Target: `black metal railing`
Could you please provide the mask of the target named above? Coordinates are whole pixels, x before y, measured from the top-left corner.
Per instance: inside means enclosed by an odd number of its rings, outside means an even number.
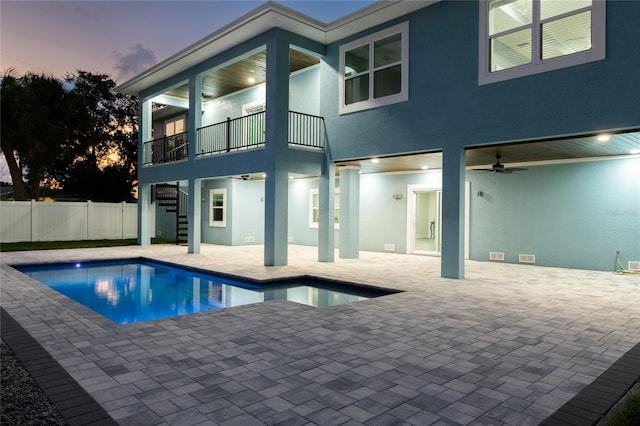
[[[174,135],[155,139],[144,143],[144,165],[176,161],[188,158],[188,132],[184,132]]]
[[[324,149],[326,142],[326,131],[323,117],[297,112],[289,111],[289,121],[288,140],[289,144],[299,146],[318,149]]]
[[[225,121],[198,129],[198,148],[197,155],[208,155],[261,147],[265,145],[265,112],[261,112],[234,119],[229,118]],[[293,111],[289,111],[288,143],[292,145],[301,146],[316,149],[324,149],[326,142],[326,133],[323,117]]]
[[[198,148],[197,155],[203,155],[242,150],[255,148],[264,146],[265,142],[265,112],[259,112],[234,119],[229,118],[225,121],[204,127],[198,129]]]

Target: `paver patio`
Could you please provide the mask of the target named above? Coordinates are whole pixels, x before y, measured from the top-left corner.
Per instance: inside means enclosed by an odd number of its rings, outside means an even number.
[[[570,400],[640,341],[640,277],[603,272],[467,261],[464,281],[439,278],[439,258],[362,252],[359,259],[338,259],[333,263],[318,263],[314,247],[290,246],[288,267],[263,267],[262,246],[224,247],[204,244],[200,255],[188,255],[184,246],[153,246],[145,247],[2,253],[2,307],[119,423],[125,425],[244,425],[274,424],[293,425],[386,424],[441,425],[448,424],[537,425]],[[404,292],[356,303],[320,309],[284,301],[275,301],[129,325],[118,325],[14,270],[10,264],[120,258],[140,256],[259,279],[307,274],[402,290]]]

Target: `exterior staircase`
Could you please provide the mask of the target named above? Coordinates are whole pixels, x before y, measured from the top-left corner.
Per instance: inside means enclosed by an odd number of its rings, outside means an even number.
[[[188,216],[187,212],[188,194],[184,191],[180,189],[180,183],[174,184],[155,184],[155,199],[158,206],[165,207],[165,212],[176,213],[176,244],[188,243]]]

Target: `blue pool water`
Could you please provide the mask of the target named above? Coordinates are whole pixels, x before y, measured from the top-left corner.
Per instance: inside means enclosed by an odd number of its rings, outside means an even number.
[[[322,281],[305,279],[284,281],[260,285],[141,259],[60,264],[17,266],[18,270],[119,324],[127,324],[272,300],[287,300],[317,307],[325,307],[364,300],[392,292],[388,291],[355,287],[349,288],[338,288]]]

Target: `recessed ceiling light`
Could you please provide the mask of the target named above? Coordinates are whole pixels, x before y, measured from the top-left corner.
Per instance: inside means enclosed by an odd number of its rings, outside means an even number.
[[[374,164],[375,164],[379,163],[379,159],[375,158],[373,158],[372,160],[371,158],[371,162]]]
[[[429,168],[430,167],[425,165],[420,168],[423,170],[428,170]]]
[[[249,76],[248,81],[251,84],[255,83],[256,80],[254,79],[256,78],[250,77]]]
[[[630,152],[632,154],[640,154],[640,149],[631,149]]]
[[[606,142],[610,140],[610,135],[604,134],[603,135],[599,135],[597,139],[600,142]]]

